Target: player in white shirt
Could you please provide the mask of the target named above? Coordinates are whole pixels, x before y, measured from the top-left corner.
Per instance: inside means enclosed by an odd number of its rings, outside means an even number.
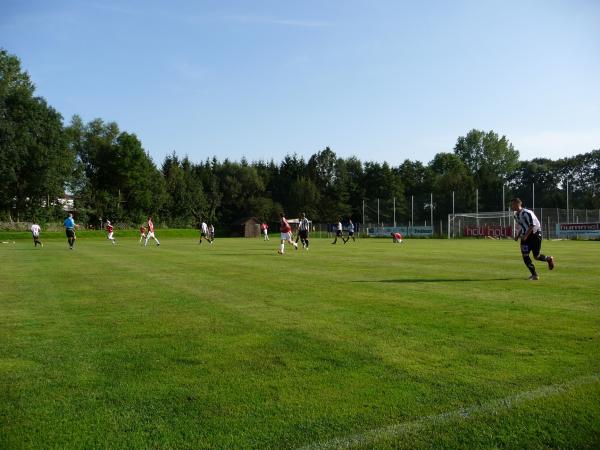
[[[262,222],[260,226],[261,231],[262,235],[263,233],[264,241],[268,241],[269,240],[268,229],[268,225],[266,222]]]
[[[546,256],[540,253],[541,251],[542,240],[541,225],[533,211],[522,207],[522,202],[518,197],[511,200],[511,208],[514,213],[515,219],[520,227],[519,233],[515,237],[515,241],[520,239],[522,258],[531,275],[528,280],[538,280],[539,276],[529,255],[531,252],[536,260],[546,262],[548,265],[549,270],[553,270],[555,265],[555,261],[553,256]]]
[[[210,231],[208,225],[203,221],[201,222],[200,231],[200,235],[199,244],[202,244],[202,240],[203,236],[211,245],[212,241],[210,235]]]
[[[300,239],[304,249],[308,251],[309,245],[309,238],[308,240],[309,235],[310,223],[306,216],[305,212],[302,212],[298,227],[298,236],[295,243]]]
[[[154,231],[154,224],[153,224],[151,216],[148,217],[147,226],[147,233],[144,245],[146,247],[149,240],[151,238],[155,240],[157,246],[160,246],[160,242],[158,240],[155,236]]]
[[[43,243],[39,240],[41,229],[40,225],[33,223],[30,229],[32,229],[31,230],[35,248],[38,244],[42,247],[43,247]]]
[[[334,241],[331,243],[336,245],[338,237],[342,239],[342,241],[344,240],[343,235],[343,226],[342,228],[341,217],[338,221],[336,228],[336,235]]]

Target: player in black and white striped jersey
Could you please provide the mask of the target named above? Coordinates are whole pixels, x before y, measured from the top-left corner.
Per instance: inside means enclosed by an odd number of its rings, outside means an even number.
[[[550,270],[554,269],[554,258],[551,256],[547,256],[540,254],[542,241],[541,224],[533,211],[522,207],[522,201],[518,198],[511,199],[511,207],[514,212],[515,219],[520,227],[519,233],[516,235],[515,240],[521,239],[521,250],[523,261],[531,273],[530,280],[538,280],[539,278],[534,265],[529,255],[530,251],[536,260],[547,262]]]
[[[309,238],[308,240],[310,224],[307,218],[305,213],[303,212],[300,219],[298,227],[298,236],[300,239],[304,249],[308,251],[309,245]]]

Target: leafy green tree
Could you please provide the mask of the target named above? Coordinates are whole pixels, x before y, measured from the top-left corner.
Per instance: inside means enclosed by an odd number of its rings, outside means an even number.
[[[325,190],[332,188],[335,180],[337,156],[328,146],[325,149],[311,156],[308,162],[308,170],[310,178],[322,189]]]
[[[517,167],[519,162],[519,153],[508,140],[505,136],[500,137],[493,131],[486,132],[474,129],[468,132],[466,136],[458,138],[453,152],[463,161],[469,170],[475,182],[475,186],[479,191],[479,210],[503,210],[502,199],[502,186]]]
[[[398,172],[393,170],[388,163],[366,162],[364,165],[364,173],[363,180],[366,193],[368,197],[368,207],[367,222],[377,221],[377,214],[376,205],[379,200],[379,222],[392,223],[394,218],[394,202],[396,210],[396,221],[399,222],[406,213],[406,203],[404,193],[404,186],[401,178]]]
[[[594,150],[588,153],[560,159],[555,162],[556,172],[561,182],[561,188],[563,191],[563,202],[567,201],[565,191],[567,180],[569,181],[570,201],[569,207],[579,209],[593,209],[600,208],[600,150]]]
[[[347,217],[351,212],[348,189],[349,183],[345,162],[342,158],[337,158],[336,154],[327,146],[325,149],[311,156],[307,165],[307,170],[310,179],[318,189],[319,195],[318,194],[319,202],[315,210],[314,220],[332,223],[340,217]]]
[[[52,204],[57,204],[56,199],[63,197],[66,181],[73,168],[74,154],[69,151],[60,114],[47,104],[43,98],[33,96],[34,88],[27,73],[21,70],[19,59],[0,48],[0,209],[7,218],[12,219],[12,212],[16,213],[16,219],[49,219],[56,213],[60,214],[60,208],[51,209]]]
[[[475,205],[471,203],[474,188],[474,180],[465,164],[457,155],[450,153],[437,153],[428,166],[432,179],[432,191],[434,199],[435,210],[435,220],[446,218],[448,214],[452,212],[452,196],[454,192],[454,210],[457,212],[472,211]]]
[[[309,218],[317,217],[318,209],[320,198],[319,199],[320,194],[318,188],[312,180],[306,177],[300,177],[292,182],[287,200],[287,205],[285,205],[285,210],[290,217],[298,217],[301,212],[305,212]]]
[[[187,227],[193,226],[203,219],[208,219],[208,204],[205,197],[200,176],[192,164],[187,157],[180,161],[175,153],[166,157],[162,167],[162,173],[165,181],[167,197],[167,201],[163,207],[165,211],[164,216],[169,218],[171,225]]]
[[[363,218],[362,209],[363,201],[366,197],[366,192],[364,182],[364,171],[362,162],[357,157],[351,157],[345,160],[345,168],[347,176],[347,183],[348,201],[350,208],[350,215],[355,222],[362,222]]]
[[[101,219],[109,217],[113,220],[119,220],[140,222],[149,214],[155,215],[160,211],[166,195],[165,191],[164,180],[149,156],[143,149],[139,140],[134,134],[120,132],[116,123],[104,123],[100,118],[83,125],[79,117],[74,117],[68,131],[71,147],[77,151],[79,178],[72,184],[78,188],[76,204],[77,208],[86,213],[90,222],[95,224]]]
[[[400,216],[402,221],[409,222],[413,216],[415,224],[429,218],[429,213],[425,212],[425,207],[430,201],[430,195],[433,190],[433,175],[430,168],[419,161],[415,161],[405,160],[398,168],[396,172],[403,184],[406,203],[406,207]]]
[[[210,222],[220,222],[222,218],[220,211],[222,210],[221,205],[223,194],[220,189],[220,185],[218,176],[219,170],[219,163],[215,156],[212,160],[207,159],[204,163],[195,167],[195,171],[198,177],[201,181],[208,207],[207,217]]]
[[[558,172],[556,163],[548,159],[539,158],[528,161],[522,161],[509,177],[508,182],[507,203],[508,197],[519,196],[530,208],[533,204],[533,192],[535,188],[535,207],[554,207],[564,202],[560,197],[565,197],[561,193],[558,187],[560,183],[560,176]]]

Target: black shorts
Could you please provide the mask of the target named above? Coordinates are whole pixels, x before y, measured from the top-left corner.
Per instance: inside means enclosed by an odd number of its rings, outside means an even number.
[[[354,235],[354,231],[348,231],[348,236],[352,237]]]
[[[307,239],[308,237],[308,231],[306,230],[299,230],[298,234],[301,239]]]
[[[536,232],[538,233],[533,233],[528,237],[526,241],[521,241],[521,251],[523,255],[529,254],[529,251],[533,253],[534,257],[536,257],[540,254],[542,241],[542,236],[540,232]]]
[[[67,238],[71,238],[75,237],[75,233],[74,229],[66,229],[66,236]]]
[[[343,236],[343,232],[340,230],[336,230],[336,236],[341,236],[339,237]]]

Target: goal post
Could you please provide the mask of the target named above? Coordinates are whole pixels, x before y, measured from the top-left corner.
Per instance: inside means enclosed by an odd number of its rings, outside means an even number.
[[[496,212],[485,212],[457,213],[448,215],[448,239],[460,237],[481,237],[498,238],[513,237],[515,230],[513,213],[509,211],[500,211]]]

